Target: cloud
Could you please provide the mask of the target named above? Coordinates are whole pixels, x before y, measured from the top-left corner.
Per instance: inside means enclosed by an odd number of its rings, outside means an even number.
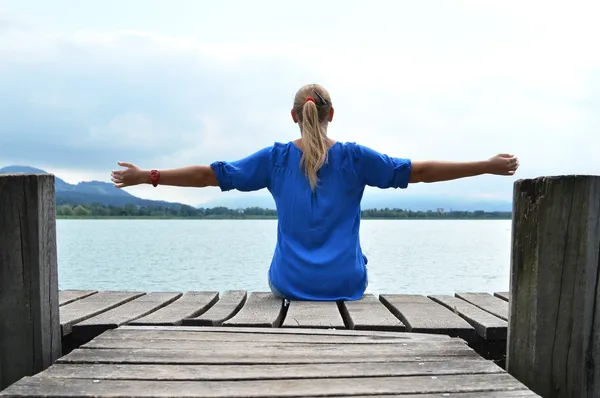
[[[501,2],[437,2],[435,8],[415,3],[379,2],[368,9],[356,3],[314,3],[337,18],[311,17],[306,10],[295,15],[274,3],[261,1],[252,7],[271,5],[251,20],[229,15],[224,4],[197,15],[197,23],[188,17],[194,3],[182,2],[191,9],[160,13],[152,7],[143,17],[124,7],[120,18],[144,27],[112,26],[102,8],[95,9],[98,18],[91,20],[89,11],[71,17],[88,18],[76,23],[53,23],[63,17],[57,14],[33,18],[0,13],[0,163],[28,164],[62,172],[66,179],[107,177],[117,160],[129,160],[145,167],[171,167],[240,157],[272,142],[294,139],[299,132],[288,116],[294,92],[303,84],[320,81],[332,93],[337,115],[329,131],[336,139],[356,141],[394,155],[414,158],[477,159],[508,151],[520,155],[522,167],[519,177],[569,173],[596,173],[600,168],[597,131],[600,126],[600,53],[593,51],[600,30],[593,17],[596,4],[577,2],[566,7],[554,2],[533,2],[510,8]],[[510,196],[513,178],[484,177],[463,181],[414,187],[406,193],[461,194],[468,196]],[[131,190],[149,197],[179,200],[195,204],[218,196],[217,190],[149,189],[145,187]]]

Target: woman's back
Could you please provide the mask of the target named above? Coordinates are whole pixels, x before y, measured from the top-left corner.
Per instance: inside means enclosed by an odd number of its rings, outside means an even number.
[[[411,164],[409,160],[389,157],[354,143],[335,143],[327,149],[327,161],[318,170],[318,185],[313,189],[300,165],[303,152],[295,143],[277,143],[237,162],[215,162],[212,166],[222,189],[255,190],[267,187],[275,199],[278,215],[277,243],[268,276],[272,285],[281,295],[291,299],[312,300],[353,300],[362,297],[367,284],[366,259],[362,252],[359,239],[360,215],[360,204],[366,184],[383,188],[406,188],[410,175]]]
[[[362,296],[367,283],[365,263],[359,243],[360,203],[364,189],[353,169],[349,145],[336,143],[329,148],[327,161],[318,172],[319,184],[313,192],[305,175],[299,166],[302,152],[294,143],[287,143],[274,152],[276,166],[273,171],[273,179],[270,190],[275,200],[279,217],[277,243],[269,274],[270,282],[283,296],[294,299],[330,300],[355,299]]]

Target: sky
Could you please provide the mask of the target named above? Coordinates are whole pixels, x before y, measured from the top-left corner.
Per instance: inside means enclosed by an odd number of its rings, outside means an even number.
[[[0,167],[17,164],[40,167],[72,183],[85,180],[108,181],[117,161],[129,161],[143,168],[168,168],[241,158],[265,146],[298,138],[299,131],[289,114],[295,92],[306,83],[319,83],[330,91],[336,112],[328,134],[339,141],[354,141],[390,155],[414,159],[481,160],[499,153],[515,153],[522,164],[515,177],[486,176],[435,184],[416,184],[404,192],[370,190],[368,195],[441,195],[510,199],[515,179],[560,174],[600,174],[600,52],[598,48],[600,3],[596,1],[377,1],[320,1],[284,2],[272,0],[235,1],[105,0],[0,0]],[[223,195],[269,195],[265,190],[255,193],[220,193],[216,187],[203,189],[142,186],[127,189],[137,196],[199,205]]]

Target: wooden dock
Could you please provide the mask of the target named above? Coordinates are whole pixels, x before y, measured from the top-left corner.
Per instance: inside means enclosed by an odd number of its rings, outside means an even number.
[[[600,397],[600,351],[598,347],[600,306],[600,176],[559,176],[517,181],[514,188],[510,282],[510,293],[461,293],[429,296],[400,294],[366,295],[362,300],[350,302],[285,302],[265,292],[178,292],[58,291],[54,182],[52,175],[0,176],[0,393],[1,397],[325,397],[522,397],[569,398]]]
[[[409,333],[302,328],[183,326],[122,326],[105,332],[83,346],[60,358],[46,370],[32,377],[25,377],[0,393],[0,397],[315,397],[364,397],[391,396],[421,398],[444,397],[470,398],[475,397],[538,397],[521,383],[491,361],[482,358],[466,345],[462,339],[446,336]],[[335,312],[326,309],[312,317],[299,306],[296,320],[301,324],[315,324],[324,328]],[[243,322],[254,319],[249,306],[247,311],[237,313]],[[255,316],[263,323],[272,321],[260,311]]]
[[[342,329],[429,333],[459,337],[468,342],[484,341],[493,342],[505,342],[507,333],[508,307],[508,293],[458,293],[454,295],[429,295],[383,294],[378,297],[367,293],[361,300],[346,302],[290,302],[286,305],[283,300],[267,292],[226,291],[221,294],[217,292],[159,292],[89,291],[67,290],[59,292],[60,320],[63,337],[71,336],[81,344],[90,340],[104,331],[126,325],[157,326],[202,326]]]

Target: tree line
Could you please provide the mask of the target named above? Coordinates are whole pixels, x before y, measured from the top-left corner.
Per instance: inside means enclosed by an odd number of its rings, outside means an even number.
[[[242,209],[231,209],[226,207],[196,208],[186,205],[165,207],[157,206],[150,207],[133,205],[119,206],[106,206],[98,204],[88,204],[70,205],[66,204],[57,206],[56,213],[58,218],[181,218],[204,219],[277,219],[277,210],[255,207],[250,207]],[[395,209],[387,208],[383,209],[376,209],[362,210],[361,215],[362,219],[511,219],[511,212],[488,212],[480,210],[476,211],[445,211],[441,209],[434,211],[416,211],[394,208]]]

